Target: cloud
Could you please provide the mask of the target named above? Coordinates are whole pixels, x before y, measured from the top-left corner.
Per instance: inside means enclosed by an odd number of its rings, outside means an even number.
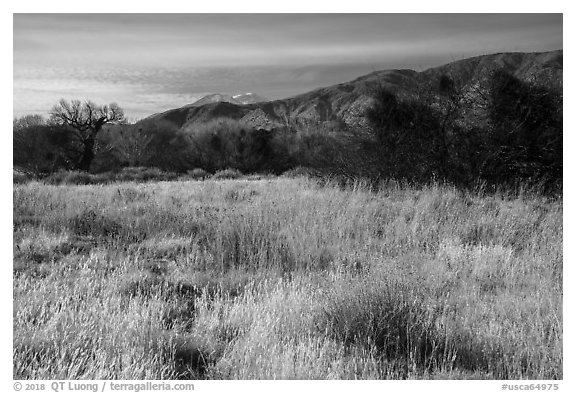
[[[111,15],[70,14],[36,15],[17,14],[14,19],[14,45],[16,62],[62,63],[86,65],[96,63],[141,66],[247,66],[342,62],[357,62],[359,57],[383,60],[385,56],[403,56],[407,53],[441,51],[494,50],[483,43],[502,49],[518,45],[536,47],[562,44],[562,15],[391,15],[383,14],[321,15],[265,14],[151,15],[133,14]]]
[[[428,15],[344,14],[201,14],[14,14],[14,114],[32,110],[46,110],[61,97],[86,97],[103,102],[118,101],[140,115],[187,103],[205,92],[234,92],[253,91],[271,98],[282,98],[320,87],[353,79],[373,70],[393,68],[410,68],[419,70],[469,56],[506,51],[542,51],[562,48],[562,14],[501,15],[441,14]]]

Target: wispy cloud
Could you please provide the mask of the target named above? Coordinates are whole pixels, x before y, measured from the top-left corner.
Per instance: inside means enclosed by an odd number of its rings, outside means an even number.
[[[479,54],[508,51],[542,51],[562,48],[562,15],[432,15],[340,14],[336,15],[244,14],[117,14],[113,15],[93,14],[15,14],[14,19],[14,98],[15,115],[31,111],[46,111],[60,97],[79,96],[106,101],[117,101],[138,115],[150,114],[164,108],[180,105],[206,92],[237,92],[249,90],[274,98],[289,96],[320,86],[349,80],[375,69],[394,68],[422,69],[456,59]]]

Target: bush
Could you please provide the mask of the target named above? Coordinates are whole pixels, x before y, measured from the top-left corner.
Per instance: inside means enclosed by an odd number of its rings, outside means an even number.
[[[247,175],[243,177],[243,179],[253,181],[267,179],[274,179],[276,175],[264,173],[255,173],[253,174]]]
[[[139,182],[152,181],[167,181],[174,180],[179,176],[175,173],[171,172],[165,172],[157,168],[135,167],[126,167],[121,170],[116,176],[116,181],[135,181]]]
[[[212,177],[212,179],[220,180],[225,179],[237,179],[241,177],[242,177],[242,173],[239,171],[235,169],[229,169],[222,170],[215,173]]]
[[[158,181],[170,181],[178,178],[178,174],[171,172],[164,172],[157,168],[133,167],[128,167],[123,169],[118,173],[108,172],[97,174],[92,174],[80,171],[58,171],[44,178],[43,183],[55,185],[75,185],[104,184],[111,183],[116,181],[121,182],[133,181],[137,182]]]
[[[411,359],[415,366],[425,368],[435,361],[442,366],[451,366],[442,362],[442,357],[450,350],[445,347],[446,339],[436,326],[436,316],[433,309],[427,309],[424,298],[417,293],[418,289],[389,277],[378,279],[368,278],[342,286],[338,283],[329,294],[327,302],[324,307],[324,315],[318,318],[317,325],[330,336],[348,346],[352,344],[368,343],[373,345],[389,359]]]
[[[282,176],[290,178],[305,177],[311,177],[313,172],[310,168],[302,167],[303,166],[298,166],[283,173]]]
[[[50,175],[43,179],[44,183],[55,185],[82,185],[93,184],[97,183],[97,182],[93,175],[86,172],[78,171],[65,171],[61,170]]]
[[[44,183],[54,185],[58,185],[63,184],[67,176],[68,172],[66,171],[61,170],[51,174],[43,179]]]
[[[106,172],[102,173],[94,174],[90,175],[92,179],[92,184],[107,184],[112,183],[116,180],[116,176],[115,173],[111,172]]]
[[[189,178],[196,180],[203,180],[209,177],[210,173],[200,168],[195,168],[195,169],[187,171],[187,174]]]
[[[21,172],[14,171],[13,174],[13,184],[20,184],[25,183],[31,180],[32,178],[28,174]]]
[[[92,175],[86,172],[78,171],[71,171],[67,172],[63,182],[64,184],[77,185],[84,185],[93,184],[94,180]]]
[[[93,209],[87,209],[68,219],[68,228],[75,234],[81,236],[113,237],[121,234],[122,225],[117,222],[113,219],[108,217]]]

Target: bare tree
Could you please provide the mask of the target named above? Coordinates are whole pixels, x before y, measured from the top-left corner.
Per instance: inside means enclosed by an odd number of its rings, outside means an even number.
[[[13,128],[14,132],[20,131],[28,127],[44,125],[47,124],[45,120],[41,115],[35,114],[33,115],[26,115],[19,118],[13,118]]]
[[[142,128],[132,124],[125,124],[114,127],[114,129],[110,129],[111,139],[111,143],[115,153],[122,161],[127,162],[129,166],[133,167],[142,165],[150,155],[152,150],[151,145],[154,139],[154,135],[148,132],[145,132]]]
[[[95,147],[97,135],[105,124],[112,123],[120,123],[125,120],[123,111],[115,102],[109,105],[99,106],[90,101],[82,102],[78,100],[67,101],[62,98],[58,105],[54,106],[50,113],[50,121],[56,124],[67,126],[73,133],[76,139],[81,143],[83,151],[77,167],[83,171],[88,171],[95,156]]]

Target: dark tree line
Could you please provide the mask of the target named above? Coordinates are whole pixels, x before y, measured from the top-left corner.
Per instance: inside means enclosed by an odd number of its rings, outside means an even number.
[[[543,183],[550,189],[561,187],[562,177],[562,97],[561,92],[521,80],[501,70],[497,70],[473,86],[466,86],[445,75],[441,76],[435,86],[425,86],[422,91],[411,97],[399,97],[383,89],[377,91],[374,104],[366,113],[380,147],[380,176],[414,181],[445,180],[464,186],[471,185],[479,180],[494,185],[532,182]]]
[[[288,127],[271,131],[254,128],[235,120],[223,118],[187,129],[180,129],[168,120],[147,119],[131,124],[124,122],[121,109],[114,105],[99,108],[90,103],[62,102],[47,121],[39,116],[26,116],[14,121],[14,164],[36,176],[43,177],[59,170],[74,170],[96,173],[117,171],[125,167],[153,167],[164,171],[184,173],[195,168],[201,168],[211,173],[231,167],[245,173],[260,172],[280,173],[298,166],[317,168],[327,172],[333,171],[336,163],[349,162],[342,157],[362,156],[349,150],[351,143],[346,143],[328,126],[300,128]]]

